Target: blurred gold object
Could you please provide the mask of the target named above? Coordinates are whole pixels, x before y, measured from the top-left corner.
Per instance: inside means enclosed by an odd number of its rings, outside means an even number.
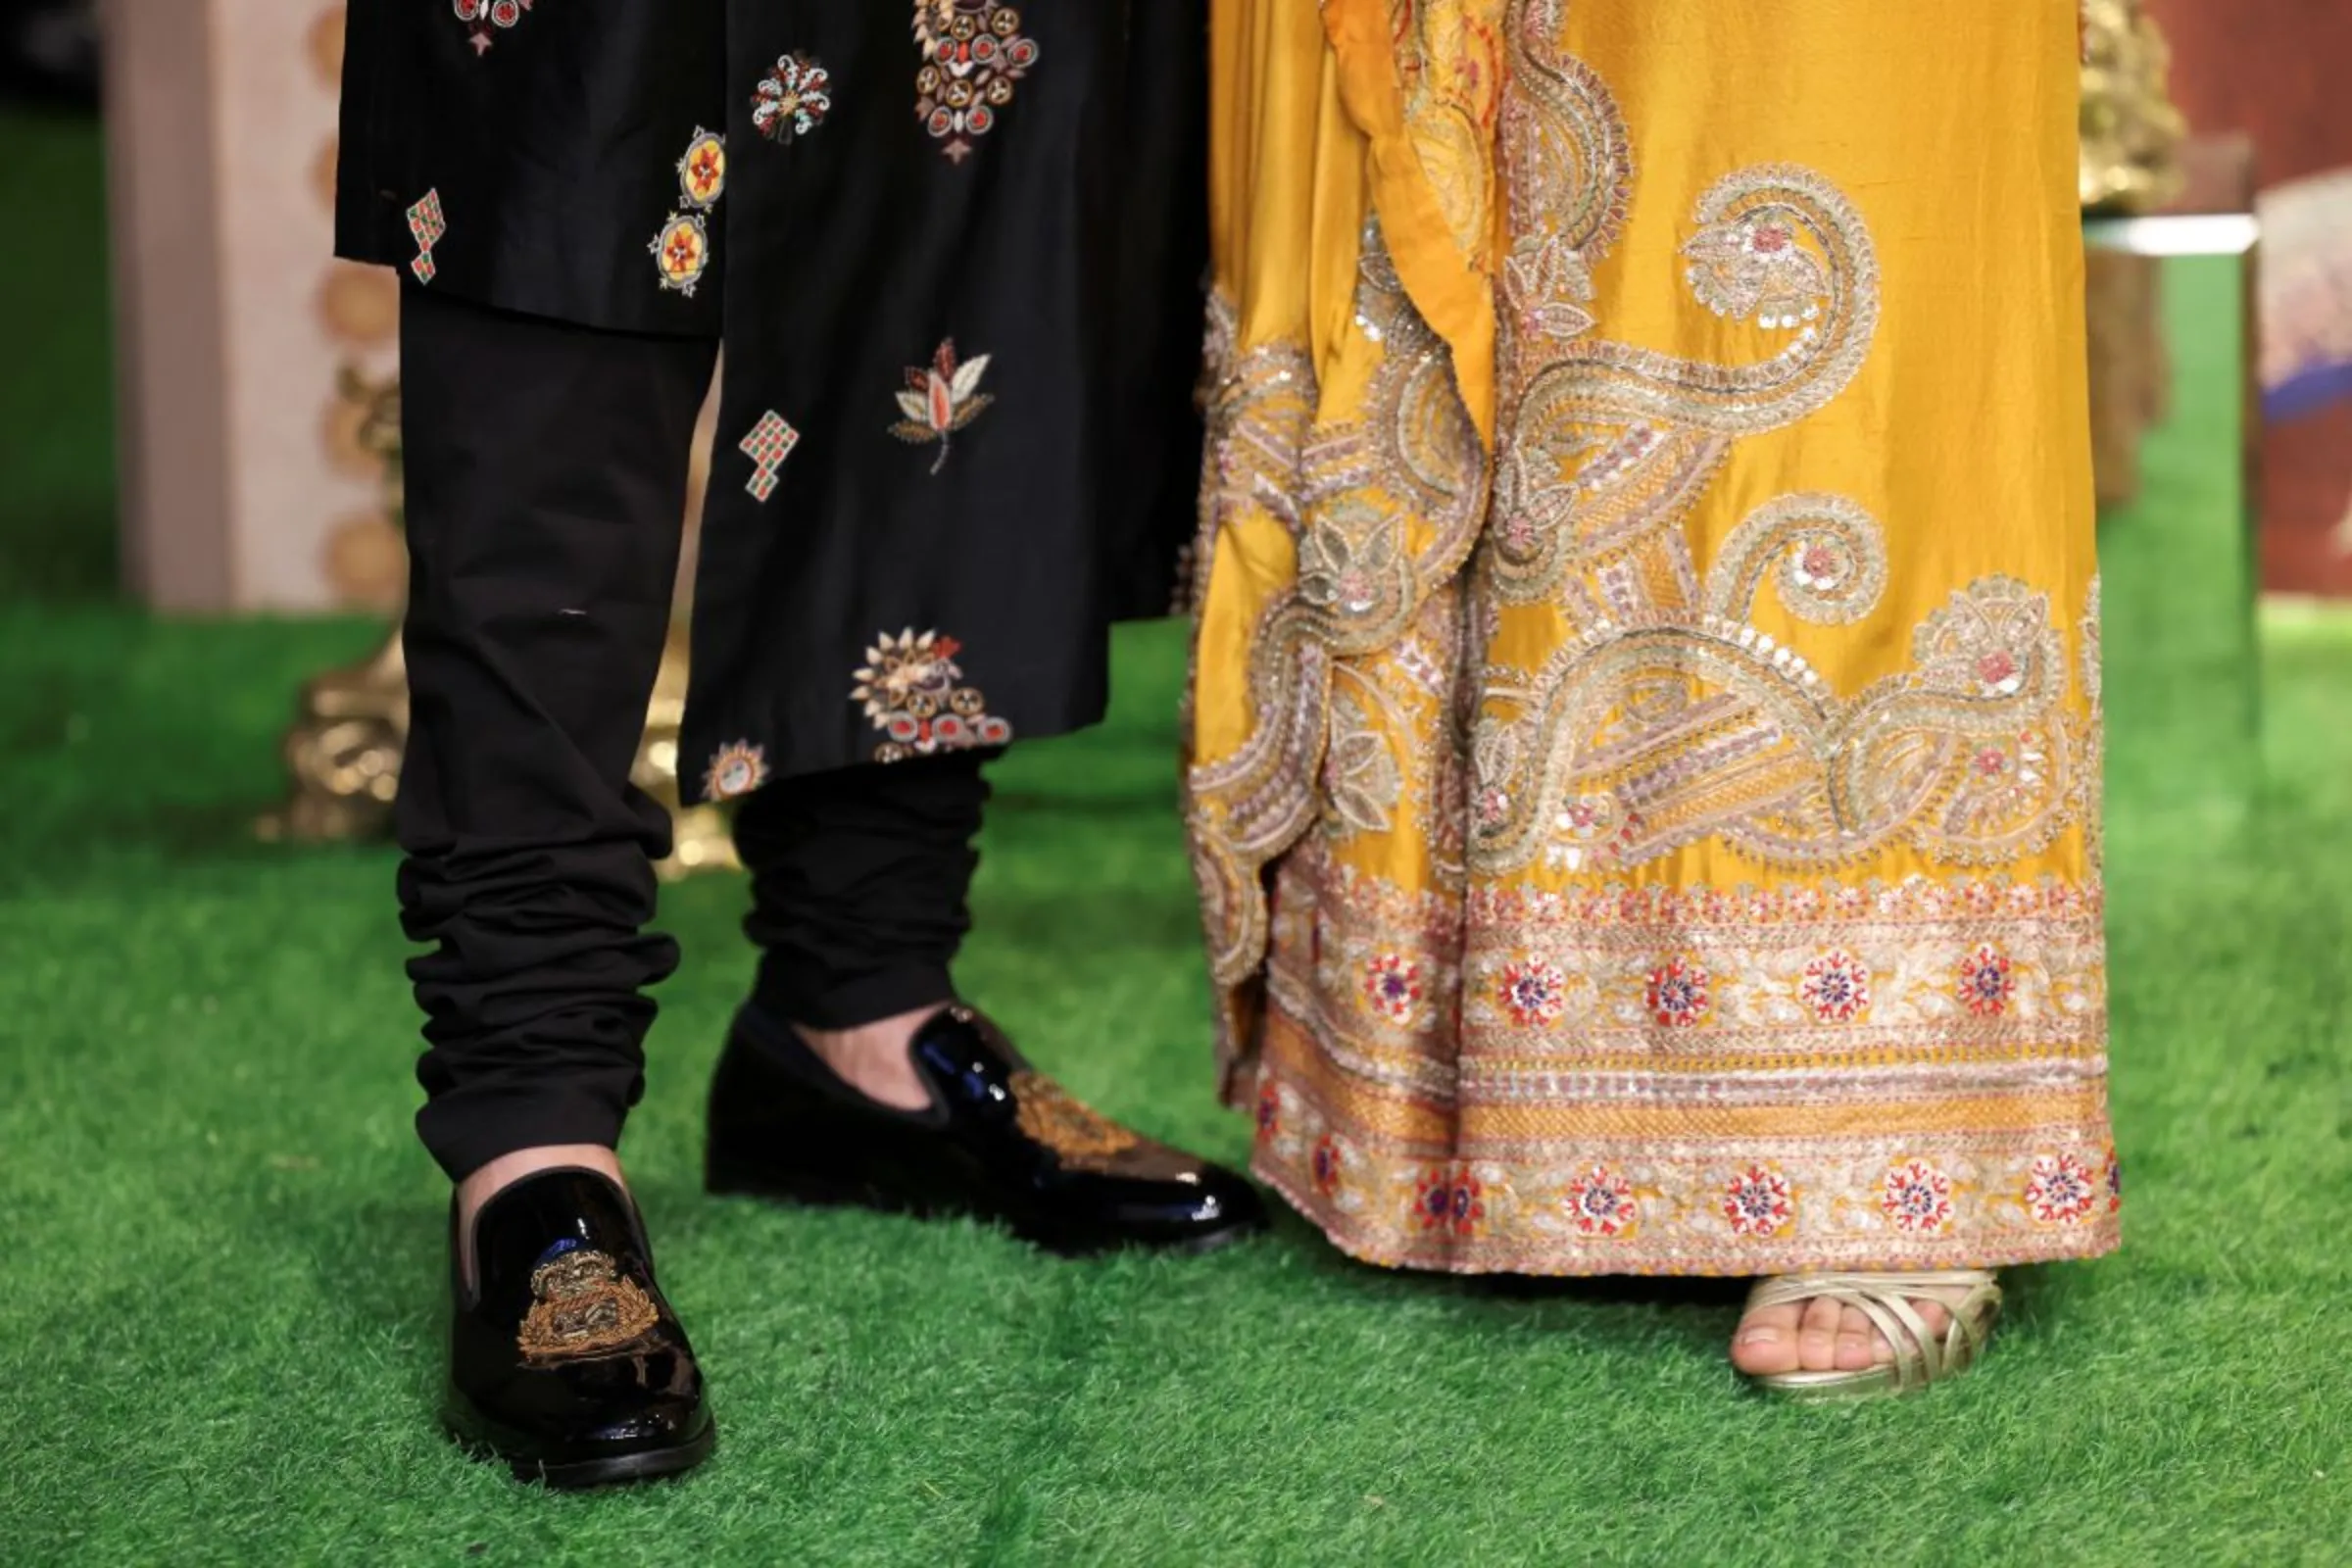
[[[2092,212],[2140,213],[2167,205],[2181,186],[2176,158],[2185,134],[2185,122],[2167,95],[2170,49],[2139,0],[2082,0],[2083,56],[2081,118],[2080,192],[2082,207]]]
[[[386,640],[357,663],[314,677],[301,691],[296,721],[281,743],[293,789],[285,806],[256,824],[264,840],[310,842],[376,838],[388,833],[409,721],[408,688],[396,606]],[[681,614],[666,645],[630,780],[668,808],[673,821],[674,852],[655,868],[665,881],[739,864],[723,813],[713,807],[682,808],[678,788],[678,737],[687,687],[687,641]],[[401,461],[399,384],[396,375],[374,383],[348,367],[340,381],[339,394],[357,413],[356,421],[339,425],[358,448],[380,461],[386,518],[396,530],[406,521]]]

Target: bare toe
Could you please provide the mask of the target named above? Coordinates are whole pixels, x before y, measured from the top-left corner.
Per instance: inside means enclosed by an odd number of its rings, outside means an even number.
[[[1816,1297],[1807,1300],[1799,1333],[1799,1355],[1802,1368],[1807,1371],[1831,1370],[1837,1362],[1837,1336],[1840,1324],[1842,1308],[1834,1299]]]
[[[1890,1358],[1891,1351],[1867,1314],[1856,1306],[1843,1306],[1837,1338],[1836,1368],[1842,1371],[1862,1371]]]
[[[1736,1334],[1731,1358],[1740,1372],[1750,1375],[1767,1376],[1794,1371],[1799,1368],[1798,1332],[1803,1303],[1792,1302],[1759,1309],[1743,1317]]]

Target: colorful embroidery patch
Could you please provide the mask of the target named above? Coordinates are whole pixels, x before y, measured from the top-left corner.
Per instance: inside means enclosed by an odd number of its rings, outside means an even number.
[[[1734,1176],[1725,1190],[1721,1210],[1735,1236],[1768,1238],[1779,1234],[1790,1225],[1794,1212],[1793,1196],[1788,1180],[1775,1168],[1755,1164]]]
[[[410,269],[420,283],[430,283],[438,272],[431,251],[446,232],[447,226],[436,187],[407,210],[406,216],[411,233],[418,248],[418,254],[411,262]]]
[[[724,138],[698,126],[677,166],[682,202],[694,210],[707,212],[723,194],[727,171]]]
[[[1881,1199],[1881,1210],[1897,1229],[1912,1234],[1938,1235],[1949,1228],[1953,1215],[1952,1181],[1941,1169],[1915,1158],[1889,1168],[1885,1177]]]
[[[796,53],[781,57],[754,89],[752,124],[763,137],[780,142],[808,134],[820,125],[832,107],[830,73],[806,54]]]
[[[454,13],[461,22],[468,24],[471,29],[469,41],[478,56],[487,52],[493,45],[492,29],[505,30],[514,28],[534,6],[537,0],[452,0]]]
[[[526,1359],[540,1362],[597,1354],[623,1348],[656,1326],[661,1314],[645,1291],[620,1273],[616,1262],[604,1252],[579,1247],[577,1243],[557,1243],[534,1269],[530,1281],[532,1301],[518,1330],[517,1343]]]
[[[1327,1134],[1314,1142],[1309,1160],[1310,1175],[1317,1192],[1327,1197],[1338,1189],[1345,1176],[1346,1159],[1338,1140],[1334,1136]]]
[[[799,432],[773,411],[767,411],[739,444],[739,449],[753,461],[754,471],[746,486],[749,493],[761,503],[769,499],[776,487],[781,466],[800,441]]]
[[[1414,1213],[1424,1231],[1444,1231],[1458,1237],[1473,1237],[1480,1231],[1486,1217],[1484,1185],[1465,1168],[1440,1167],[1430,1169],[1417,1180]]]
[[[891,434],[912,445],[938,443],[940,452],[930,471],[936,475],[948,460],[951,434],[965,427],[993,402],[993,397],[977,390],[991,360],[986,354],[958,363],[952,338],[941,343],[930,366],[906,369],[906,388],[897,395],[904,420],[892,426]]]
[[[1860,961],[1840,949],[1820,956],[1806,964],[1799,986],[1799,1000],[1820,1023],[1848,1023],[1867,1013],[1870,1004],[1869,972]]]
[[[1006,720],[987,713],[984,693],[965,684],[956,659],[961,645],[931,630],[918,635],[907,628],[895,638],[886,632],[866,654],[867,663],[857,671],[853,698],[886,739],[876,747],[873,760],[889,763],[912,757],[1007,743],[1013,734]]]
[[[924,57],[917,80],[917,117],[950,159],[959,163],[973,153],[975,140],[994,129],[999,115],[1013,98],[1015,84],[1039,59],[1038,44],[1020,32],[1022,18],[1016,8],[987,0],[915,0],[913,36]]]
[[[1420,964],[1398,955],[1384,954],[1371,958],[1365,968],[1362,989],[1368,1006],[1376,1013],[1395,1023],[1405,1024],[1412,1020],[1423,994]]]
[[[2093,1174],[2085,1163],[2071,1153],[2038,1155],[2030,1170],[2024,1193],[2025,1203],[2035,1222],[2046,1225],[2077,1225],[2089,1216],[2096,1202]]]
[[[1663,1028],[1690,1028],[1705,1022],[1712,1009],[1709,972],[1694,961],[1677,958],[1648,974],[1645,989],[1645,1004],[1654,1021]]]
[[[692,297],[710,263],[710,238],[707,223],[700,213],[672,213],[649,248],[657,259],[662,289]]]
[[[724,801],[750,794],[764,784],[768,776],[763,748],[745,741],[736,741],[718,747],[706,771],[703,790],[710,801]]]
[[[1617,1171],[1595,1165],[1570,1184],[1565,1198],[1568,1217],[1582,1235],[1615,1238],[1630,1233],[1640,1209],[1630,1181]]]
[[[1514,1024],[1523,1028],[1542,1028],[1556,1022],[1565,1005],[1566,978],[1557,966],[1542,958],[1531,958],[1505,965],[1498,979],[1499,999]]]
[[[1971,1012],[1983,1017],[1996,1017],[2005,1013],[2016,989],[2011,959],[1989,944],[1981,946],[1961,961],[1957,978],[1958,997]]]

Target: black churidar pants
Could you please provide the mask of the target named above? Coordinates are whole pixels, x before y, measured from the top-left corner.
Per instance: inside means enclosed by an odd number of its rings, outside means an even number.
[[[431,950],[409,964],[425,1021],[418,1134],[453,1180],[513,1150],[551,1144],[614,1144],[643,1087],[642,1042],[656,1009],[646,991],[676,967],[676,943],[646,929],[657,907],[653,863],[670,853],[668,813],[628,780],[669,624],[694,427],[715,366],[711,341],[600,331],[465,303],[408,285],[402,312],[403,436],[411,588],[403,636],[413,714],[396,814],[404,928]],[[778,1017],[817,1028],[846,1028],[949,999],[986,790],[979,752],[778,780],[743,802],[734,824],[737,847],[754,874],[748,932],[763,951],[755,1001]]]

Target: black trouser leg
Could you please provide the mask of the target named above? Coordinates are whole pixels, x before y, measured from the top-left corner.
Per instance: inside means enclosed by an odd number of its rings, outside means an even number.
[[[951,963],[970,923],[965,901],[978,857],[973,845],[989,794],[982,767],[992,753],[961,752],[781,780],[746,799],[734,821],[735,846],[754,875],[754,906],[745,929],[762,953],[754,1001],[781,1020],[820,1029],[846,1029],[954,999]]]
[[[417,1068],[429,1100],[416,1118],[422,1141],[454,1180],[515,1149],[557,1144],[613,1144],[642,1088],[642,1039],[655,1010],[644,991],[675,968],[675,943],[644,930],[656,907],[653,861],[669,853],[667,812],[627,782],[666,635],[678,560],[692,433],[714,368],[713,343],[602,332],[455,302],[413,286],[405,289],[401,336],[407,527],[413,568],[404,641],[411,691],[411,727],[395,821],[406,858],[398,885],[407,933],[434,949],[410,963],[429,1046]]]

